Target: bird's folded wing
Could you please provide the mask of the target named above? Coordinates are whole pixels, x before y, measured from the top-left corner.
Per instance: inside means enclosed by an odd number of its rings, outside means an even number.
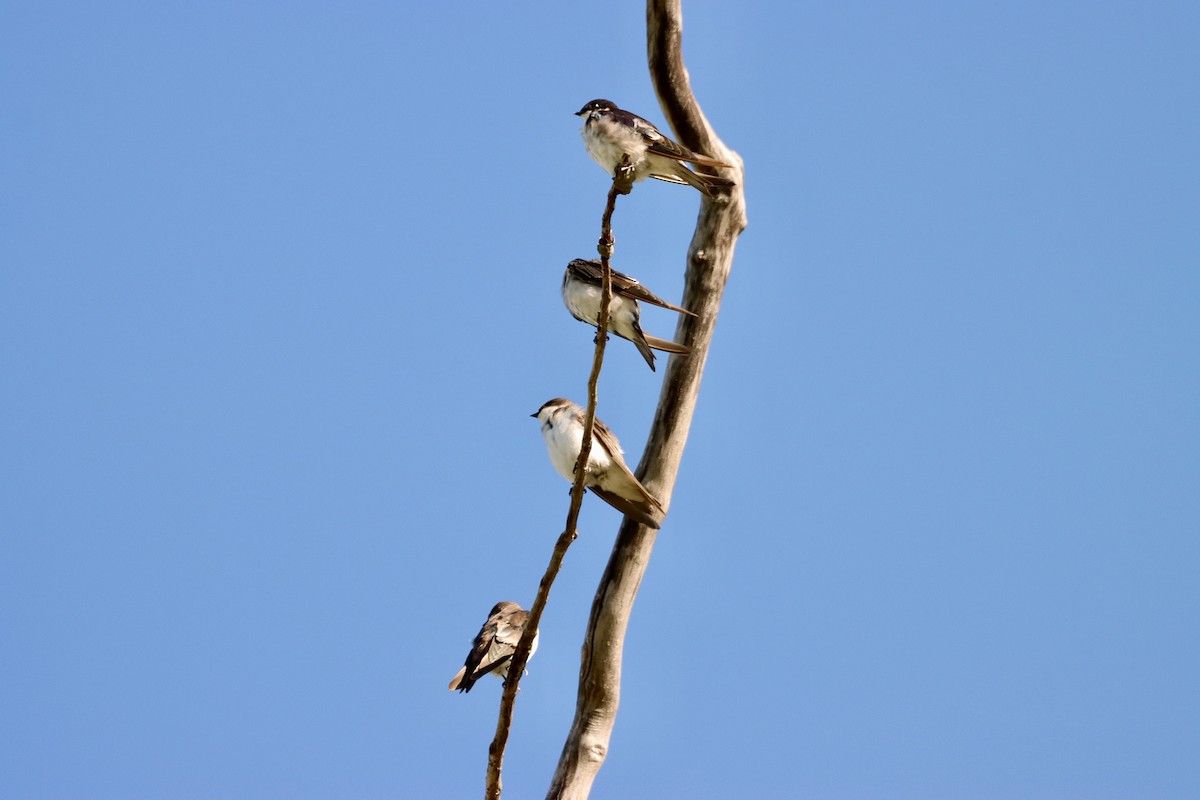
[[[596,486],[591,486],[590,490],[609,504],[630,518],[649,527],[656,529],[660,528],[660,523],[652,516],[649,504],[642,505]]]

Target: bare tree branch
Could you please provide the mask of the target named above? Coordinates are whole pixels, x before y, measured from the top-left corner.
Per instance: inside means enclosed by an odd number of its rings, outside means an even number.
[[[520,640],[513,654],[501,699],[496,734],[490,746],[485,793],[485,800],[500,800],[502,788],[501,776],[504,753],[512,721],[516,695],[551,588],[571,543],[578,537],[577,524],[584,492],[585,468],[591,451],[598,398],[597,389],[607,338],[612,290],[612,280],[610,262],[614,242],[611,227],[617,194],[629,194],[632,184],[632,172],[626,155],[616,169],[602,218],[601,234],[597,247],[601,258],[603,275],[601,304],[597,321],[597,332],[593,363],[588,382],[588,395],[582,440],[565,528],[557,541],[528,617]]]
[[[680,0],[647,0],[648,65],[662,109],[678,140],[690,149],[737,166],[722,173],[737,183],[731,190],[703,200],[694,235],[689,248],[682,305],[697,314],[696,318],[680,315],[675,338],[692,349],[688,357],[670,356],[653,425],[637,473],[646,487],[667,507],[670,501],[696,403],[699,387],[738,236],[746,225],[742,160],[717,137],[695,100],[682,59],[682,24]],[[652,553],[657,531],[624,519],[617,540],[594,600],[583,647],[576,714],[547,796],[556,800],[582,800],[588,796],[593,782],[606,756],[619,702],[623,643],[636,594]]]

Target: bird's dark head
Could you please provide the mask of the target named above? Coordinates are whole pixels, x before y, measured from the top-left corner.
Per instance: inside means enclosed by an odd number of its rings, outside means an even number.
[[[544,421],[560,409],[573,407],[574,403],[564,398],[555,398],[545,403],[535,412],[530,416]]]
[[[523,610],[517,603],[510,601],[501,601],[494,606],[489,614],[489,618],[494,617],[502,613],[508,613],[514,611],[519,611]]]
[[[575,115],[582,116],[593,111],[599,111],[601,112],[618,110],[617,106],[610,101],[603,99],[597,99],[589,102],[582,107]]]

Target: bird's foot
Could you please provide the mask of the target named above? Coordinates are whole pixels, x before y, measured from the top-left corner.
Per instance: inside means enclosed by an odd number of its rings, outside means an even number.
[[[623,195],[627,195],[631,193],[634,179],[634,170],[633,166],[630,162],[628,155],[624,155],[614,171],[614,188],[617,193]]]
[[[600,238],[598,242],[597,249],[602,258],[610,259],[614,252],[615,239],[612,235],[610,231],[605,231]]]

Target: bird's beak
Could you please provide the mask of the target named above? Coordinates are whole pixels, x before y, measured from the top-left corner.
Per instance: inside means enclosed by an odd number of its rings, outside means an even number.
[[[535,412],[529,416],[536,418],[538,417],[538,412]]]
[[[586,108],[585,108],[573,113],[576,116],[581,116],[585,114],[587,110]]]

